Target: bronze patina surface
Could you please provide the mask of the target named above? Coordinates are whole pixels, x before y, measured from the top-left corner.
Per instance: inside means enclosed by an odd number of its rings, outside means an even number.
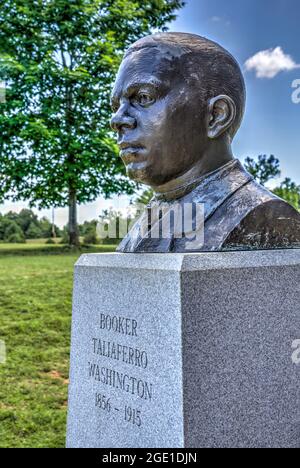
[[[149,210],[159,212],[160,205],[172,209],[176,203],[183,207],[187,204],[202,204],[204,208],[204,240],[196,251],[215,251],[219,250],[285,248],[300,247],[300,215],[294,208],[255,182],[252,177],[234,157],[231,149],[232,141],[242,121],[246,97],[244,80],[238,63],[228,52],[216,43],[196,35],[181,33],[162,33],[143,38],[132,45],[126,53],[118,73],[112,96],[113,115],[111,125],[117,133],[121,156],[131,178],[153,188],[155,195],[148,207],[117,249],[121,252],[185,252],[189,250],[184,233],[181,238],[171,234],[168,238],[151,235],[158,220],[149,219]],[[146,223],[148,231],[147,236],[141,234]]]

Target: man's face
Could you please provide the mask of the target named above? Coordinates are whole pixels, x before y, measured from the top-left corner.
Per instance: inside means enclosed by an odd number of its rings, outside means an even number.
[[[166,48],[162,51],[155,48],[145,48],[130,54],[122,63],[118,73],[112,96],[112,106],[114,113],[111,123],[112,127],[118,134],[118,144],[120,148],[120,155],[127,169],[128,175],[135,180],[155,187],[163,184],[181,175],[190,169],[201,157],[207,143],[207,136],[204,107],[199,94],[199,85],[195,86],[194,82],[185,77],[181,70],[179,57],[174,57]]]

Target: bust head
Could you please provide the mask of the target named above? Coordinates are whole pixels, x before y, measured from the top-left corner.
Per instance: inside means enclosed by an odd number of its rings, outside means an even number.
[[[117,133],[122,158],[127,168],[128,175],[135,180],[149,185],[155,188],[181,176],[197,167],[201,175],[216,169],[227,162],[232,158],[231,147],[232,140],[242,121],[245,104],[245,85],[239,65],[227,51],[214,42],[196,35],[181,33],[162,33],[143,38],[132,45],[126,52],[118,73],[112,95],[112,106],[114,114],[111,123],[112,127]]]

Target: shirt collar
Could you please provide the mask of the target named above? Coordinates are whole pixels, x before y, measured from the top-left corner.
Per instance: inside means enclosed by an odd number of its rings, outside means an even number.
[[[244,168],[238,159],[235,159],[212,172],[193,180],[183,186],[175,187],[175,183],[171,190],[156,192],[153,198],[148,206],[150,207],[154,204],[167,203],[177,201],[181,203],[195,202],[204,204],[205,208],[205,220],[215,211],[215,209],[219,206],[238,189],[254,178],[244,169]],[[167,187],[167,183],[166,185],[161,187]]]
[[[237,159],[234,159],[217,169],[200,177],[196,177],[192,174],[190,178],[184,184],[182,181],[182,177],[177,178],[165,184],[155,188],[155,193],[152,201],[161,201],[166,202],[185,197],[187,195],[197,187],[197,192],[205,194],[207,189],[211,188],[210,192],[213,192],[219,189],[219,185],[226,176],[232,172],[236,172],[237,169],[246,172]]]

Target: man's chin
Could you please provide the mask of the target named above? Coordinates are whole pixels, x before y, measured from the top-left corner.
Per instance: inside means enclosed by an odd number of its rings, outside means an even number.
[[[146,160],[143,162],[136,162],[128,164],[126,168],[128,177],[137,182],[145,184],[149,184],[149,168]]]

